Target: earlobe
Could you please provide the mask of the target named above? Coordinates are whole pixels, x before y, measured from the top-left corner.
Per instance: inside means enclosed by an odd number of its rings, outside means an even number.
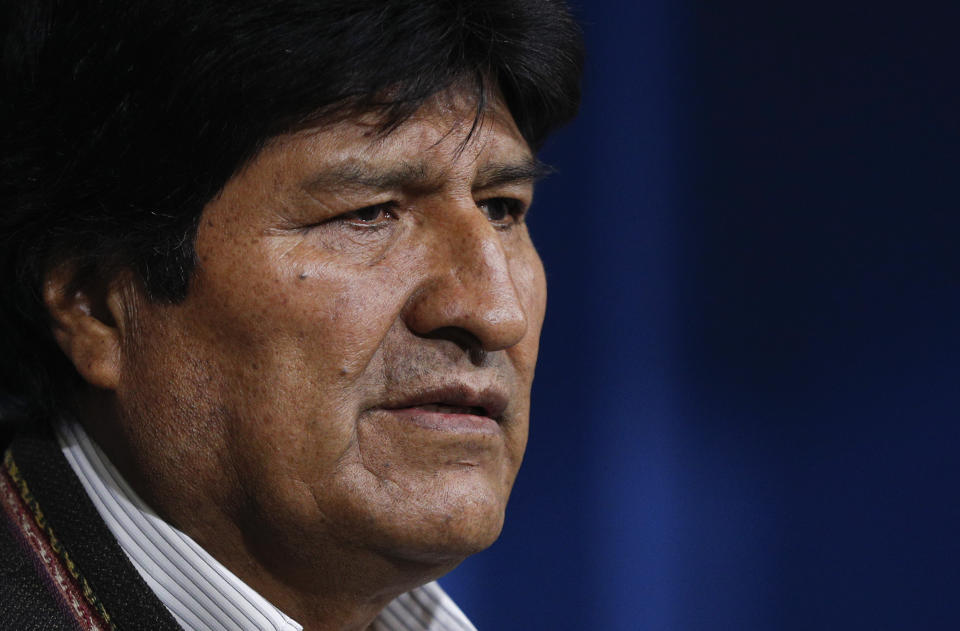
[[[94,387],[113,390],[118,386],[122,354],[123,326],[126,315],[125,303],[130,293],[125,291],[124,281],[118,279],[106,280],[81,273],[76,263],[69,261],[56,265],[46,273],[43,285],[43,298],[50,316],[51,330],[58,344],[84,380]]]

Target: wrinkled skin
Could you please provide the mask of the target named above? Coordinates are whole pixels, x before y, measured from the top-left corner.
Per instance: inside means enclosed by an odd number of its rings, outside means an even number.
[[[530,391],[546,299],[544,273],[522,217],[531,199],[537,164],[509,115],[498,102],[488,107],[481,125],[468,139],[476,104],[455,89],[429,100],[413,117],[385,137],[375,129],[376,117],[356,118],[275,139],[203,210],[196,239],[197,265],[186,300],[172,305],[149,302],[135,281],[113,282],[107,300],[116,339],[103,345],[101,362],[74,360],[83,375],[106,394],[84,423],[143,497],[163,516],[193,537],[235,573],[308,628],[363,628],[393,596],[442,574],[495,540],[526,443]],[[57,336],[70,354],[70,331]]]

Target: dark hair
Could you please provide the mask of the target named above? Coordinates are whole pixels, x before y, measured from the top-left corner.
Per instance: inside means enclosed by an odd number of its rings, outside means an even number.
[[[3,96],[0,108],[0,263],[3,303],[0,309],[0,415],[14,404],[56,408],[63,391],[76,385],[78,376],[53,342],[39,289],[45,270],[60,261],[73,260],[90,274],[126,267],[138,274],[152,299],[175,302],[184,299],[194,260],[193,243],[199,214],[233,174],[273,137],[332,117],[381,110],[385,133],[411,114],[428,97],[464,79],[475,82],[480,96],[492,86],[500,91],[526,141],[536,150],[549,132],[570,119],[578,107],[582,49],[578,28],[561,0],[99,0],[9,0],[2,9]]]

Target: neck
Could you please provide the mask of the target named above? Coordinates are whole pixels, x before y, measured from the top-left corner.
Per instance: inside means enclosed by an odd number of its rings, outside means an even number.
[[[334,545],[325,546],[321,555],[314,553],[305,558],[302,549],[294,549],[276,541],[260,541],[244,535],[234,526],[226,537],[222,528],[209,527],[184,530],[198,543],[248,585],[281,610],[301,624],[306,631],[342,631],[367,629],[383,609],[396,597],[441,576],[454,568],[457,562],[441,565],[390,559],[378,553]]]

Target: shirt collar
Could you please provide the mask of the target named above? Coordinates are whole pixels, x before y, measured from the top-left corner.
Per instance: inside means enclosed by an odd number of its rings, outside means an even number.
[[[227,569],[189,537],[161,519],[139,498],[100,449],[76,421],[67,418],[55,426],[62,452],[106,524],[137,571],[182,627],[192,631],[272,630],[277,631],[302,631],[302,626],[281,611]],[[401,595],[384,609],[372,625],[373,631],[477,631],[437,583],[433,582]]]

